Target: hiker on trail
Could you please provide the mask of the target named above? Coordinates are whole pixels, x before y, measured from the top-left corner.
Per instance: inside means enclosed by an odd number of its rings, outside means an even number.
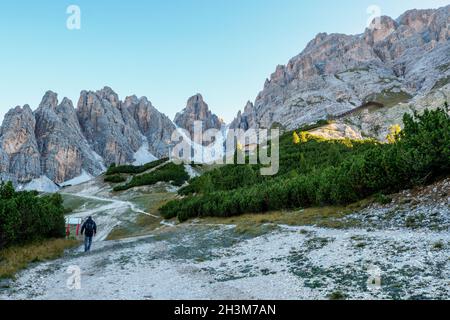
[[[90,250],[92,243],[93,236],[95,236],[97,232],[97,227],[95,222],[90,215],[89,217],[84,223],[82,226],[81,231],[81,235],[85,234],[85,252],[91,251]]]

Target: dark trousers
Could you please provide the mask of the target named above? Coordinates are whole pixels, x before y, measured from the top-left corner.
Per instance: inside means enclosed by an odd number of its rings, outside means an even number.
[[[85,252],[91,251],[90,250],[92,244],[92,241],[93,237],[91,236],[85,236]]]

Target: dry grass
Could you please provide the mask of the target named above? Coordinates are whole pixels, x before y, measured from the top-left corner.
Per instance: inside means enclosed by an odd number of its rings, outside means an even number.
[[[212,217],[201,218],[204,223],[217,224],[233,224],[237,226],[237,230],[247,231],[247,229],[251,231],[260,226],[266,224],[283,224],[293,226],[315,226],[319,227],[339,229],[355,227],[354,222],[344,221],[341,219],[356,211],[363,208],[373,201],[372,199],[367,199],[345,207],[339,206],[333,206],[317,207],[294,211],[276,211],[260,214],[247,214],[239,216],[226,218]]]
[[[13,278],[17,272],[27,267],[31,263],[55,259],[61,257],[66,249],[72,248],[79,245],[79,241],[75,240],[57,239],[51,239],[38,244],[32,244],[21,246],[7,248],[0,251],[0,278]]]

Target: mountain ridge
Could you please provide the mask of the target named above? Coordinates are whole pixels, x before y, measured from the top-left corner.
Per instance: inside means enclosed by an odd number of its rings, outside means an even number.
[[[372,100],[376,101],[386,95],[385,100],[389,100],[395,105],[408,102],[414,103],[430,94],[434,94],[433,89],[439,81],[448,77],[449,72],[448,67],[442,71],[443,66],[450,62],[449,29],[450,5],[437,9],[419,10],[415,9],[407,11],[395,20],[385,16],[379,18],[379,25],[373,24],[361,34],[353,35],[320,33],[308,43],[304,50],[285,65],[279,65],[266,81],[263,90],[259,92],[254,102],[248,103],[243,111],[239,111],[231,126],[232,128],[269,127],[278,123],[289,129],[294,129],[332,116],[336,116],[356,108]],[[442,91],[449,92],[447,83],[443,80]],[[442,98],[437,103],[431,107],[442,105]]]
[[[209,108],[200,93],[188,99],[186,108],[179,112],[175,120],[183,118],[185,122],[178,121],[177,125],[169,117],[157,110],[147,97],[128,96],[120,100],[118,94],[106,85],[103,89],[96,91],[81,91],[76,108],[71,100],[65,97],[59,102],[57,93],[48,90],[44,95],[38,107],[33,111],[29,105],[13,108],[6,114],[0,129],[0,179],[13,182],[17,186],[25,186],[35,180],[35,184],[46,185],[51,191],[56,187],[53,183],[61,185],[78,177],[96,176],[105,171],[106,167],[112,164],[127,164],[150,161],[167,156],[173,132],[177,130],[177,126],[188,131],[193,130],[193,121],[203,121],[206,128],[221,128],[223,123]]]

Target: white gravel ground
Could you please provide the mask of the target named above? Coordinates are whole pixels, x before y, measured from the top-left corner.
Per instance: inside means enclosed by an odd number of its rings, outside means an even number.
[[[450,299],[450,279],[449,258],[450,236],[447,232],[437,233],[418,232],[401,230],[397,231],[332,230],[309,227],[281,227],[269,234],[254,238],[246,239],[237,235],[231,226],[212,227],[188,225],[171,229],[154,236],[121,241],[94,243],[94,251],[86,255],[77,250],[70,252],[62,259],[37,265],[21,273],[16,281],[0,294],[0,299],[326,299],[332,292],[340,292],[349,298],[360,299]],[[66,273],[70,266],[79,266],[81,270],[81,290],[69,290],[66,285],[70,275]],[[381,268],[381,289],[368,289],[367,283],[371,266]],[[438,250],[432,246],[439,241],[445,243],[446,248]],[[363,247],[357,243],[367,243]]]

